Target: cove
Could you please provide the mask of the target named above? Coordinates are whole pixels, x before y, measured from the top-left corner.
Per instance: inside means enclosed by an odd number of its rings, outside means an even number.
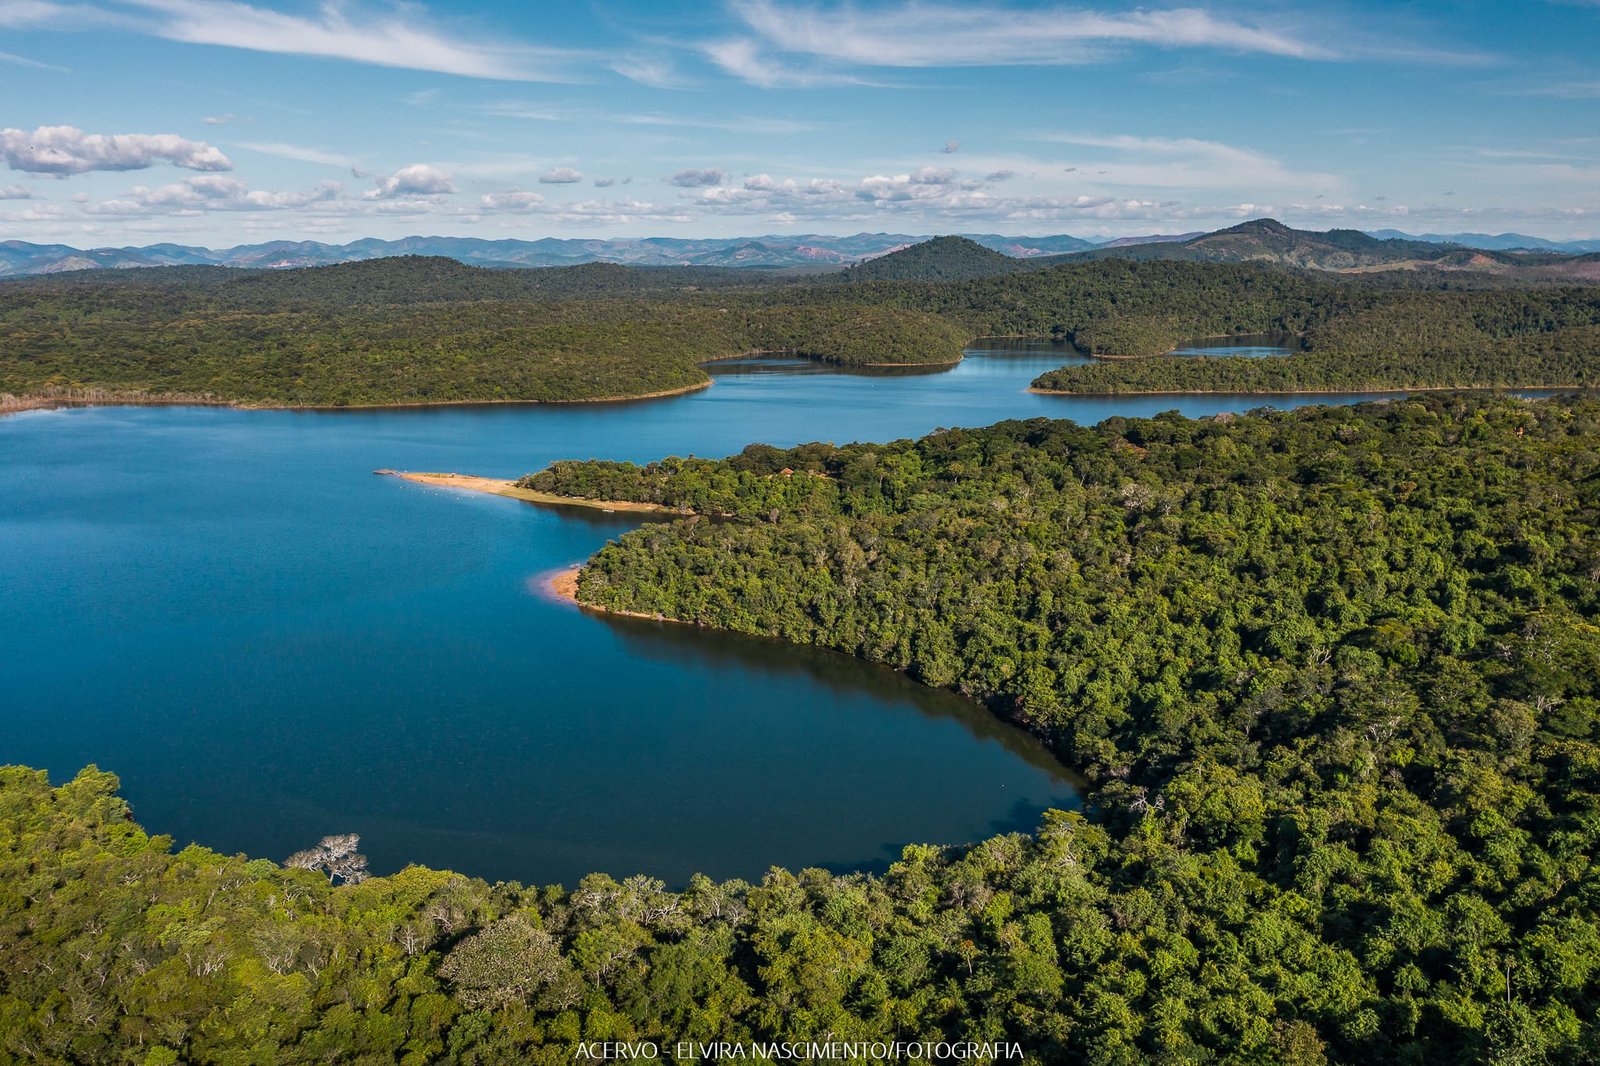
[[[330,832],[357,832],[380,873],[414,862],[493,879],[572,883],[585,872],[644,873],[681,885],[692,872],[757,878],[770,864],[880,870],[909,842],[959,843],[1036,825],[1041,810],[1077,804],[1070,778],[1037,742],[958,698],[840,655],[674,626],[598,618],[538,594],[539,575],[580,561],[641,518],[532,504],[371,476],[378,466],[514,477],[560,458],[652,459],[668,454],[726,455],[751,442],[886,440],[1013,417],[1067,417],[1083,422],[1176,409],[1195,415],[1298,402],[1257,396],[1052,398],[1024,392],[1033,376],[1075,359],[1058,345],[997,344],[940,373],[841,373],[791,359],[715,365],[713,388],[663,401],[589,406],[412,409],[345,413],[114,407],[32,412],[0,420],[0,760],[44,767],[59,781],[90,761],[117,772],[142,824],[177,840],[278,860]]]

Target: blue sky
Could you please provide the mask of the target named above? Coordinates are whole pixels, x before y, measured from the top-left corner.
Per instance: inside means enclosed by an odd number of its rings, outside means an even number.
[[[198,0],[0,0],[0,239],[96,244],[175,242],[214,245],[282,238],[332,240],[420,233],[491,237],[983,232],[1107,236],[1208,229],[1267,214],[1299,226],[1446,232],[1512,230],[1560,239],[1600,234],[1600,0],[1143,6],[908,3],[657,2],[400,4]]]

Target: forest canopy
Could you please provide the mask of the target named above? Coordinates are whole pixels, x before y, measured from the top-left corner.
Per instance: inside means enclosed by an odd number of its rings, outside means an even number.
[[[1001,276],[960,277],[969,249],[939,259],[956,281],[873,280],[873,272],[780,281],[727,270],[633,268],[600,264],[542,270],[485,270],[440,258],[404,257],[282,272],[185,267],[28,278],[0,282],[0,393],[87,395],[89,390],[273,406],[334,406],[481,401],[564,401],[648,395],[707,384],[705,361],[752,351],[784,350],[844,365],[953,363],[973,337],[1053,337],[1094,355],[1157,356],[1189,337],[1263,333],[1303,334],[1311,355],[1284,365],[1125,363],[1119,368],[1069,369],[1041,379],[1040,388],[1100,391],[1236,388],[1244,391],[1421,386],[1561,386],[1589,382],[1600,315],[1600,289],[1515,286],[1496,279],[1452,280],[1393,274],[1330,277],[1258,265],[1110,260],[1046,266],[1028,262]]]

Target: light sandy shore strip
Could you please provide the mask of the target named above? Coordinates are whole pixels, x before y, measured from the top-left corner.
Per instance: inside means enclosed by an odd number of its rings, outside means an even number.
[[[616,501],[566,496],[520,488],[515,480],[501,479],[454,473],[410,472],[384,469],[375,472],[419,483],[486,493],[542,504],[565,506],[576,506],[611,511],[679,514],[688,516],[692,511],[657,504],[632,501]]]

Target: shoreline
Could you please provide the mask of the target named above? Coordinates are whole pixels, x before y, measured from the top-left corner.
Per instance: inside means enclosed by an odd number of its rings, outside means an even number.
[[[791,356],[817,364],[846,370],[858,368],[953,367],[962,362],[965,357],[965,350],[953,360],[945,361],[847,363],[812,354],[800,349],[788,348],[773,349],[756,349],[700,360],[697,365],[703,367],[721,363],[768,356]]]
[[[28,394],[11,396],[0,405],[0,416],[28,411],[109,406],[166,407],[214,407],[248,411],[328,412],[356,412],[432,408],[502,406],[508,405],[541,406],[624,403],[674,397],[707,389],[715,383],[709,375],[704,381],[667,389],[638,394],[562,399],[502,399],[415,401],[360,404],[283,404],[172,395],[130,393],[125,395],[83,396],[55,396]]]
[[[322,412],[398,410],[421,408],[502,406],[511,405],[536,406],[574,405],[593,403],[620,403],[676,396],[709,388],[714,382],[708,376],[705,381],[667,389],[638,394],[564,399],[501,399],[418,401],[360,404],[259,404],[241,401],[223,402],[228,406],[246,410],[276,410]]]
[[[202,407],[238,407],[236,403],[202,395],[173,394],[168,396],[132,392],[124,394],[111,394],[79,396],[69,395],[56,396],[45,394],[0,394],[0,417],[29,411],[101,406],[165,407],[183,406]]]
[[[709,372],[702,381],[642,393],[558,399],[448,399],[346,404],[257,402],[245,399],[224,399],[202,394],[154,394],[137,390],[121,393],[110,390],[88,389],[85,395],[16,394],[0,393],[0,417],[29,411],[74,408],[130,406],[141,407],[214,407],[245,411],[350,412],[500,406],[572,406],[588,404],[617,404],[671,398],[706,390],[716,383]],[[848,368],[956,367],[963,360],[964,354],[951,361],[921,362],[840,363],[793,349],[756,349],[716,356],[696,362],[697,367],[767,355],[792,355],[821,365]]]
[[[1534,384],[1530,385],[1484,385],[1386,386],[1334,389],[1288,389],[1266,390],[1216,389],[1089,391],[1047,389],[1030,386],[1024,391],[1038,395],[1090,397],[1094,398],[1151,396],[1170,397],[1218,395],[1261,396],[1336,396],[1393,393],[1528,391],[1589,391],[1595,387],[1576,384],[1558,385]]]
[[[692,622],[656,614],[607,608],[581,601],[577,597],[578,580],[584,566],[579,565],[557,571],[545,577],[541,584],[543,589],[554,598],[581,610],[601,615],[680,625],[699,625]]]
[[[416,483],[490,494],[545,505],[582,507],[611,512],[655,513],[688,516],[695,513],[687,509],[674,508],[659,504],[630,501],[614,501],[595,498],[572,497],[520,488],[515,479],[499,479],[457,473],[415,472],[381,469],[374,472],[381,476],[392,476]]]

